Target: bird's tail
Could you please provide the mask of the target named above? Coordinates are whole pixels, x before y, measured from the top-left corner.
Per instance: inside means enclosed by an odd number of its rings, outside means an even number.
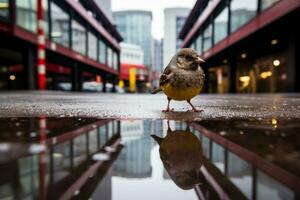
[[[151,94],[155,94],[163,90],[159,87],[159,88],[154,89],[151,93]]]

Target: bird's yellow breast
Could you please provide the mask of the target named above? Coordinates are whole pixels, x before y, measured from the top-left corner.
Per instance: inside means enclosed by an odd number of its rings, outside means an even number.
[[[181,101],[190,99],[194,97],[200,93],[201,87],[191,87],[182,89],[174,88],[170,83],[164,84],[166,85],[161,86],[163,92],[170,98],[174,100]]]

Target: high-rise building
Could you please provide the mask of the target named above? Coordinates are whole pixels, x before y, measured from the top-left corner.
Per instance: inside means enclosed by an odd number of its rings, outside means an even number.
[[[162,72],[163,68],[164,68],[163,61],[163,39],[158,40],[154,39],[153,42],[153,70],[157,72]]]
[[[180,47],[181,43],[181,41],[179,38],[179,33],[189,13],[190,9],[186,8],[166,8],[164,11],[164,32],[163,53],[163,65],[166,66],[169,62],[172,57]]]
[[[198,0],[188,17],[180,33],[180,37],[183,41],[182,47],[191,47],[196,49],[207,62],[203,65],[206,76],[206,91],[212,93],[225,93],[229,92],[248,93],[298,92],[300,91],[299,65],[300,61],[299,48],[300,48],[299,37],[300,33],[297,24],[300,17],[300,1],[278,0],[238,0],[220,1],[214,0],[206,1]]]
[[[141,46],[144,52],[144,64],[151,70],[152,64],[152,50],[151,52],[152,46],[151,28],[152,18],[152,12],[148,11],[134,10],[127,10],[125,11],[121,11],[113,12],[114,21],[117,26],[117,30],[121,33],[125,43],[133,44]]]
[[[118,159],[114,167],[114,175],[122,177],[135,178],[141,178],[150,177],[152,171],[150,155],[151,150],[152,146],[152,141],[150,137],[151,123],[150,119],[145,121],[122,121],[121,125],[121,129],[122,139],[125,144],[126,148],[124,148],[120,154]]]
[[[111,0],[94,0],[97,4],[98,6],[110,21],[114,20],[113,19],[111,5]]]

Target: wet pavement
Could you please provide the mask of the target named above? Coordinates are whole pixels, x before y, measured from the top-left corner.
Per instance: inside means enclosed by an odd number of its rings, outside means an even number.
[[[0,93],[0,199],[94,199],[117,200],[146,199],[254,199],[300,199],[300,189],[300,95],[201,95],[194,100],[194,104],[204,110],[200,113],[186,112],[190,108],[183,102],[173,102],[174,112],[166,113],[160,112],[166,104],[164,95],[143,95],[43,92],[21,92],[17,93]]]
[[[253,95],[200,95],[192,100],[193,104],[199,109],[204,111],[199,113],[185,112],[191,109],[186,102],[171,102],[171,106],[175,112],[165,113],[160,112],[166,107],[167,103],[166,97],[161,94],[154,95],[146,94],[133,95],[131,94],[110,94],[50,92],[48,92],[0,92],[0,109],[1,117],[36,117],[40,116],[55,117],[86,117],[128,119],[128,118],[137,119],[183,119],[188,120],[221,119],[247,119],[251,118],[255,119],[276,117],[285,119],[294,118],[300,118],[300,94],[295,94],[291,95],[287,94]]]

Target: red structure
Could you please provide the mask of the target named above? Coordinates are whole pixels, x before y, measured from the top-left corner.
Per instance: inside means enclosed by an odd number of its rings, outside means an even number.
[[[46,77],[45,54],[45,41],[44,24],[45,24],[44,20],[43,11],[42,0],[38,0],[37,7],[37,21],[38,27],[37,25],[38,43],[37,48],[38,54],[37,52],[38,58],[37,64],[38,70],[38,87],[40,90],[44,90],[46,87]]]
[[[299,58],[299,31],[295,26],[300,15],[300,2],[296,0],[273,0],[269,1],[259,0],[250,1],[236,0],[223,1],[219,0],[198,0],[189,15],[187,20],[180,33],[180,37],[183,41],[182,47],[188,47],[195,48],[207,62],[204,66],[207,74],[207,92],[215,93],[234,92],[246,93],[267,92],[291,92],[300,91],[299,84],[299,70],[297,66],[300,63]]]
[[[104,14],[93,0],[84,1],[84,0],[75,1],[71,0],[62,1],[56,0],[32,0],[28,1],[16,0],[8,0],[1,3],[0,16],[0,90],[19,89],[62,89],[61,84],[70,84],[73,91],[78,91],[83,90],[83,81],[95,81],[96,77],[100,75],[103,85],[110,81],[114,86],[119,74],[119,59],[120,51],[119,42],[123,39],[114,26]],[[86,77],[82,75],[86,72],[92,74],[92,77]],[[71,71],[71,73],[61,73],[61,68],[65,68],[64,72]],[[44,15],[44,22],[37,22],[37,19],[43,19]],[[20,66],[17,71],[14,70],[16,66]],[[105,86],[102,91],[106,91]],[[45,50],[43,54],[43,46]],[[37,53],[35,49],[39,49]]]
[[[145,90],[148,77],[148,72],[146,66],[141,64],[140,65],[136,64],[131,64],[121,63],[121,67],[119,79],[123,81],[125,90],[126,91],[130,92],[130,69],[135,69],[135,83],[136,91],[139,92],[144,92]]]

